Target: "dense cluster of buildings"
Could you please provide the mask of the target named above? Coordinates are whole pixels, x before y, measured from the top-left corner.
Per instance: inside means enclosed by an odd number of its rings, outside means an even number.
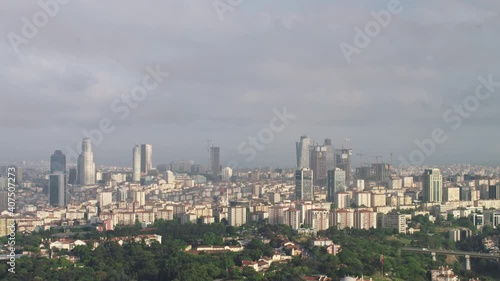
[[[500,195],[499,172],[477,170],[473,175],[464,173],[473,169],[446,170],[444,175],[438,168],[411,171],[411,175],[405,170],[395,170],[390,164],[374,163],[354,169],[351,166],[352,150],[347,148],[334,149],[331,140],[327,139],[321,144],[314,144],[307,136],[302,136],[296,146],[297,161],[295,169],[235,169],[220,166],[220,147],[209,147],[209,166],[205,169],[192,161],[178,161],[153,167],[152,144],[135,145],[132,150],[132,165],[128,168],[96,167],[93,158],[91,139],[84,139],[76,167],[67,168],[66,157],[59,149],[50,156],[50,172],[28,171],[18,177],[18,196],[20,200],[15,217],[20,231],[35,231],[52,227],[93,224],[104,230],[113,229],[115,225],[150,224],[157,220],[178,220],[184,223],[209,223],[225,221],[232,226],[240,226],[252,220],[267,220],[272,224],[285,224],[298,231],[314,233],[331,227],[367,229],[374,228],[391,228],[400,233],[408,233],[407,221],[416,215],[423,214],[433,217],[453,218],[468,217],[480,228],[485,225],[500,226]],[[5,191],[0,191],[0,207],[3,212],[0,218],[0,228],[12,219],[7,211]],[[457,241],[469,235],[458,230],[449,235]],[[7,230],[0,229],[0,235]]]

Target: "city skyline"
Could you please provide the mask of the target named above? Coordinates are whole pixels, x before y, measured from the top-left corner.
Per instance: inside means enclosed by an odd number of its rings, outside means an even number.
[[[35,1],[3,1],[0,11],[0,141],[0,280],[206,280],[426,281],[497,281],[500,275],[500,114],[500,39],[500,0],[455,0],[423,1],[401,0],[371,1],[284,0],[136,1],[39,0]]]
[[[296,147],[292,147],[293,151],[288,153],[293,159],[289,162],[285,163],[277,162],[267,162],[263,163],[257,162],[245,162],[245,159],[240,162],[231,159],[220,159],[221,168],[228,167],[236,163],[238,168],[242,168],[246,169],[271,167],[292,169],[296,168],[297,163]],[[164,153],[160,152],[155,152],[152,156],[153,161],[158,164],[152,165],[152,169],[156,169],[158,166],[162,166],[166,164],[177,163],[186,163],[191,162],[194,164],[201,165],[206,168],[207,167],[206,144],[203,151],[199,157],[190,158],[186,157],[182,157],[173,159],[161,157]],[[351,163],[351,168],[354,172],[355,169],[367,164],[390,164],[391,154],[384,156],[373,156],[366,154],[361,154],[373,158],[373,160],[365,159],[361,162],[357,149],[354,153],[357,157],[351,155],[350,159]],[[455,162],[439,162],[425,163],[421,165],[410,165],[416,167],[428,167],[451,166],[460,164],[489,167],[500,167],[494,160],[492,163],[484,162],[476,163],[462,160]],[[50,166],[50,157],[54,155],[49,154],[49,159],[46,157],[41,159],[27,158],[26,159],[20,158],[15,160],[7,158],[0,159],[0,164],[4,165],[13,164],[19,164],[23,162],[37,161],[42,162],[46,161]],[[133,161],[128,156],[128,161],[112,161],[106,160],[97,162],[96,165],[106,166],[127,167],[133,168]],[[334,146],[336,155],[335,156],[338,162],[338,157],[342,157],[340,151],[352,151],[351,147],[350,149],[337,148],[342,145]],[[66,169],[68,172],[71,167],[77,167],[78,160],[66,163]],[[409,166],[398,166],[398,160],[392,160],[395,163],[394,168],[403,168]],[[97,153],[97,159],[102,158]],[[318,147],[322,144],[315,143]],[[166,159],[163,161],[154,159]],[[291,140],[290,144],[293,144],[293,140]],[[96,153],[94,153],[94,158],[96,157]],[[95,152],[94,147],[92,152]],[[77,150],[70,150],[74,152]],[[119,152],[121,157],[121,152]]]

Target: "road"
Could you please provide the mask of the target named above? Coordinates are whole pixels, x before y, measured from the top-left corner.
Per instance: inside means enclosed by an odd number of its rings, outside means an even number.
[[[426,253],[430,254],[432,253],[448,255],[466,256],[467,255],[471,257],[479,258],[492,259],[500,259],[500,255],[498,254],[483,253],[477,252],[454,251],[450,250],[445,250],[425,249],[419,248],[403,247],[402,250],[405,251],[409,252]]]

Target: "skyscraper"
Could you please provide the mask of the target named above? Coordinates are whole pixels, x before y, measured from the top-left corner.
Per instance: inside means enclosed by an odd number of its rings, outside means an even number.
[[[84,138],[82,142],[82,151],[78,158],[77,168],[78,172],[78,183],[81,185],[95,185],[95,164],[93,159],[92,144],[90,138]]]
[[[165,172],[165,179],[167,184],[174,184],[175,182],[175,174],[171,171],[170,170]]]
[[[225,181],[230,181],[232,176],[232,172],[233,172],[231,168],[230,167],[226,167],[222,169],[222,180]]]
[[[310,154],[310,168],[313,172],[315,176],[314,177],[314,185],[325,185],[327,179],[326,156],[326,147],[321,145],[313,145]]]
[[[212,147],[214,146],[210,147],[210,168],[212,176],[218,176],[221,170],[220,165],[220,147]]]
[[[332,144],[332,143],[331,139],[325,139],[324,144],[324,145],[326,149],[326,167],[327,171],[330,170],[334,170],[336,166],[335,165],[335,154],[334,147]]]
[[[135,182],[140,182],[141,174],[141,148],[139,145],[135,145],[135,146],[133,149],[133,172],[132,181]]]
[[[346,175],[346,181],[347,185],[351,184],[353,180],[352,176],[351,163],[352,153],[352,149],[351,149],[344,148],[335,150],[336,152],[336,167],[341,169],[345,171]]]
[[[297,165],[297,169],[309,169],[310,167],[310,139],[306,136],[301,136],[300,138],[300,142],[296,142],[296,149]]]
[[[66,157],[62,152],[61,150],[57,150],[51,155],[50,160],[50,170],[51,174],[53,174],[57,172],[61,172],[65,173],[66,171]]]
[[[230,226],[239,227],[247,223],[247,208],[243,206],[230,206],[228,210],[228,222]]]
[[[68,182],[69,184],[73,184],[72,185],[77,183],[77,174],[78,176],[77,168],[71,168],[69,169]]]
[[[442,176],[439,169],[434,168],[432,169],[426,169],[422,177],[423,187],[423,202],[430,203],[441,203],[443,198],[442,197],[443,193],[442,180]]]
[[[51,206],[64,207],[66,206],[66,191],[65,176],[62,172],[58,172],[49,176],[49,203]]]
[[[150,144],[142,144],[141,147],[140,158],[141,156],[141,173],[148,174],[149,171],[153,168],[152,159],[152,145]]]
[[[379,182],[383,182],[385,183],[389,182],[391,174],[391,166],[390,164],[382,163],[373,163],[372,166],[373,172],[375,179],[375,181]]]
[[[329,170],[328,173],[327,197],[327,202],[335,202],[335,194],[339,192],[344,192],[346,189],[346,172],[338,168],[333,169],[335,170]]]
[[[309,169],[299,169],[301,170],[297,170],[295,175],[296,187],[295,194],[296,192],[296,200],[307,201],[311,201],[314,199],[313,180],[313,171]]]
[[[495,184],[497,185],[490,186],[489,189],[489,199],[495,200],[499,200],[500,198],[500,184]]]
[[[327,171],[335,169],[335,156],[333,146],[330,139],[325,139],[324,145],[314,145],[310,150],[310,167],[314,174],[314,185],[327,185]]]

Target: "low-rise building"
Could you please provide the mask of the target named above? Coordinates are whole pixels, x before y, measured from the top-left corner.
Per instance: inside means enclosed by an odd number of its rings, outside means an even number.
[[[452,269],[445,267],[440,267],[436,270],[431,270],[431,280],[434,281],[459,281],[459,279],[457,275],[455,275]]]

